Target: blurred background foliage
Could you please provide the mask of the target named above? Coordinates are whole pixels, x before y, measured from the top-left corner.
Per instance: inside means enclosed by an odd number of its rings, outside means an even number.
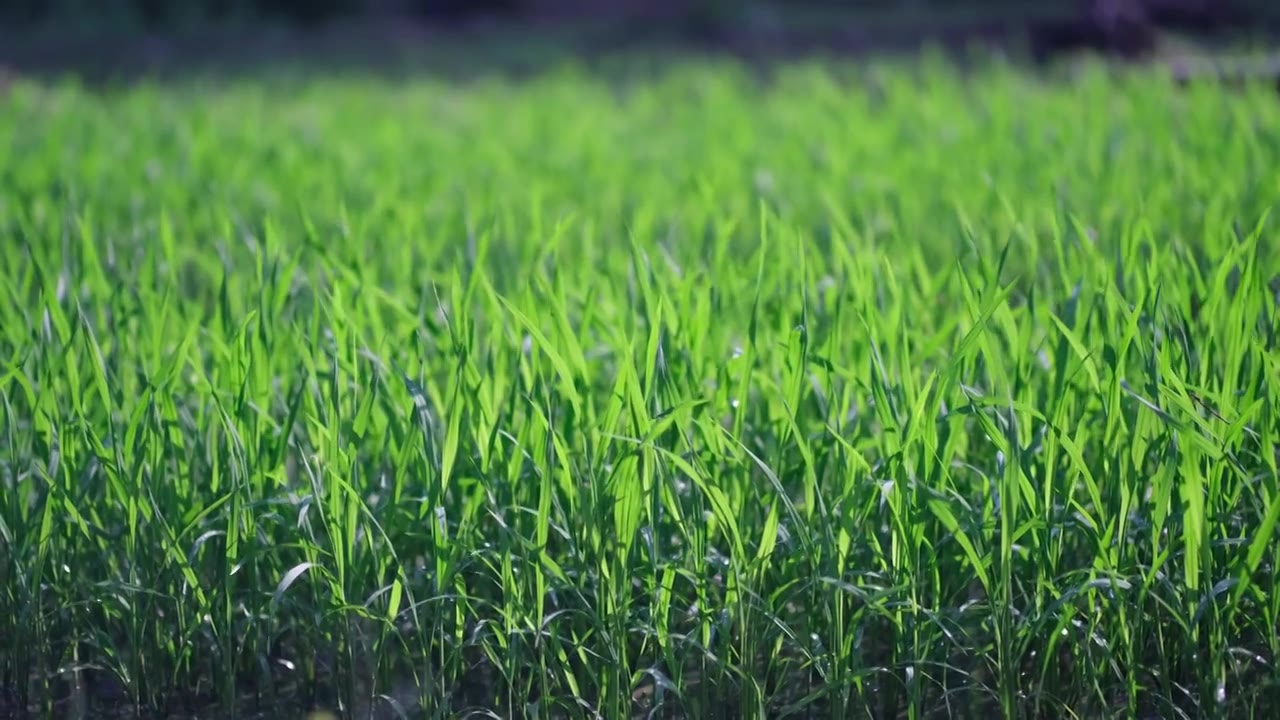
[[[1129,58],[1198,55],[1253,47],[1271,56],[1280,36],[1280,0],[0,0],[0,81],[7,67],[21,74],[71,72],[80,77],[103,79],[126,77],[140,72],[178,74],[183,68],[237,65],[247,68],[288,57],[336,67],[342,63],[407,65],[422,53],[432,53],[434,65],[455,70],[468,61],[529,68],[556,56],[606,54],[621,48],[710,49],[763,58],[809,53],[847,53],[941,46],[958,51],[975,44],[999,47],[1041,63],[1082,50]],[[1280,84],[1280,58],[1261,70]]]
[[[148,27],[233,20],[285,20],[303,25],[373,15],[451,20],[501,16],[523,18],[604,16],[684,18],[696,22],[730,21],[743,13],[833,11],[933,13],[971,11],[988,15],[1063,12],[1095,17],[1100,23],[1116,17],[1142,17],[1154,22],[1165,21],[1199,23],[1228,17],[1246,22],[1274,11],[1272,0],[0,0],[0,18],[9,23],[80,23],[139,25]]]

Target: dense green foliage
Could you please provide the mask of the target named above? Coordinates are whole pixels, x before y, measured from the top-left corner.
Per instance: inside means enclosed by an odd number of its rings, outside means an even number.
[[[1280,108],[1270,88],[1174,87],[1161,73],[1088,67],[1053,81],[990,65],[966,75],[929,60],[901,66],[788,65],[764,80],[733,64],[695,63],[608,78],[570,67],[520,82],[381,81],[359,77],[89,89],[18,84],[0,108],[0,682],[7,697],[62,717],[63,672],[77,668],[115,702],[144,708],[316,701],[440,716],[482,707],[504,716],[599,713],[612,719],[655,705],[699,716],[914,717],[983,712],[1011,717],[1262,716],[1280,697],[1277,435],[1280,431],[1279,256],[1270,209],[1280,194]]]

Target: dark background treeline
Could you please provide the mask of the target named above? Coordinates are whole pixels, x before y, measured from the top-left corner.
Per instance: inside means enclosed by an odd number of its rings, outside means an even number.
[[[160,26],[182,22],[216,21],[226,19],[276,19],[305,25],[351,17],[385,15],[433,20],[463,20],[479,16],[532,19],[557,16],[612,15],[665,18],[731,16],[748,8],[768,7],[780,11],[814,8],[869,11],[899,11],[905,7],[920,13],[966,9],[990,13],[1005,11],[1026,13],[1029,7],[1068,10],[1102,24],[1133,22],[1180,23],[1192,28],[1201,23],[1247,22],[1267,14],[1280,0],[0,0],[0,18],[9,23],[111,21]]]
[[[492,20],[521,32],[565,20],[594,20],[595,46],[642,43],[647,39],[691,41],[697,46],[768,55],[813,50],[863,51],[908,46],[936,40],[958,48],[970,42],[1004,44],[1012,40],[1042,62],[1082,48],[1130,58],[1152,55],[1170,30],[1185,38],[1265,40],[1269,46],[1280,36],[1280,0],[0,0],[0,65],[26,70],[75,67],[105,73],[140,63],[154,65],[158,60],[135,50],[136,30],[171,39],[162,62],[200,53],[192,37],[219,35],[206,43],[209,57],[239,56],[255,29],[288,27],[309,38],[322,34],[305,30],[324,26],[342,36],[359,36],[378,49],[420,27],[454,28],[473,20]],[[570,40],[556,40],[569,51]]]
[[[0,0],[0,16],[14,22],[76,22],[99,19],[121,22],[133,21],[155,26],[204,20],[211,21],[230,19],[272,19],[308,24],[353,17],[387,15],[428,19],[462,19],[478,16],[541,15],[592,12],[637,12],[648,6],[676,7],[716,4],[705,0],[514,0]]]
[[[467,19],[480,16],[533,17],[577,15],[661,15],[696,14],[708,12],[729,13],[745,5],[782,5],[782,2],[735,2],[731,0],[0,0],[0,10],[13,19],[30,20],[78,19],[97,16],[134,20],[150,24],[163,24],[181,20],[239,18],[273,18],[302,23],[312,23],[355,16],[390,15],[428,19]],[[894,7],[894,0],[800,0],[789,4],[836,7]],[[941,7],[982,4],[990,5],[993,0],[977,3],[972,0],[925,0],[922,5]],[[994,0],[998,4],[1009,4],[1010,0]]]

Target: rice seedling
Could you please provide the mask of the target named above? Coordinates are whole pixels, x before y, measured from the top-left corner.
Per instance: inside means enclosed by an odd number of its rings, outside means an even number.
[[[930,58],[859,65],[793,62],[760,79],[733,61],[694,60],[619,80],[569,65],[526,80],[340,77],[171,82],[92,90],[72,84],[16,82],[0,110],[0,485],[0,705],[51,717],[98,712],[281,716],[319,708],[349,717],[560,716],[838,717],[1257,717],[1280,698],[1277,572],[1280,254],[1270,211],[1280,193],[1280,108],[1268,86],[1179,85],[1159,72],[1086,65],[1070,77],[1040,78],[995,61],[964,73]]]

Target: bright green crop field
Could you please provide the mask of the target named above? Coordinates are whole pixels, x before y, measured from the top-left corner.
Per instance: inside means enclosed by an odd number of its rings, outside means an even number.
[[[55,82],[13,84],[0,111],[0,715],[294,717],[316,707],[373,717],[1263,718],[1280,698],[1280,478],[1280,243],[1271,210],[1280,196],[1280,102],[1272,86],[1174,85],[1165,71],[1088,64],[1044,77],[993,60],[960,70],[931,57],[874,63],[790,62],[762,75],[735,61],[701,59],[619,74],[566,64],[524,79],[341,76],[171,81],[94,89]]]

